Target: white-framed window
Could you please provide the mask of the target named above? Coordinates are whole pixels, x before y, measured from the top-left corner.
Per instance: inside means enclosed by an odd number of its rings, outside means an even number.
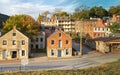
[[[22,50],[21,52],[21,56],[25,56],[25,50]]]
[[[56,51],[52,49],[51,50],[51,56],[54,56]]]
[[[65,55],[69,55],[70,54],[70,50],[69,49],[65,49]]]
[[[3,40],[2,44],[5,45],[7,45],[7,41],[5,40]]]
[[[25,45],[25,40],[22,40],[22,45]]]
[[[12,45],[16,45],[16,40],[12,40]]]
[[[62,41],[60,39],[59,41],[58,45],[59,43],[59,48],[63,47],[62,46]]]

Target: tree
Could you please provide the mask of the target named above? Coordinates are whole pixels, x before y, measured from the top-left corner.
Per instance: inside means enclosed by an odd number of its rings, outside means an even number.
[[[50,15],[50,12],[48,11],[46,11],[42,13],[42,16],[47,17],[49,13]]]
[[[52,16],[56,16],[60,17],[65,16],[69,16],[69,14],[67,12],[63,11],[61,12],[52,14],[54,15]]]
[[[114,6],[110,7],[109,12],[111,15],[115,15],[113,14],[118,15],[120,15],[120,5],[116,6]]]
[[[4,24],[3,31],[2,29],[3,34],[4,34],[12,29],[15,24],[16,26],[16,28],[20,31],[26,35],[31,38],[33,35],[37,35],[39,30],[38,24],[37,23],[32,17],[28,15],[23,14],[21,15],[15,15],[10,17]]]
[[[42,20],[45,16],[39,14],[38,19],[37,17],[37,22],[40,26]]]
[[[89,7],[82,5],[76,8],[75,9],[74,13],[72,14],[72,18],[79,20],[82,19],[89,19],[90,18],[89,13]]]
[[[90,9],[90,17],[94,17],[103,18],[104,16],[108,16],[108,14],[107,10],[105,10],[102,6],[96,7],[96,6]]]
[[[109,26],[111,32],[114,33],[120,33],[120,23],[116,22],[114,23],[113,24]]]

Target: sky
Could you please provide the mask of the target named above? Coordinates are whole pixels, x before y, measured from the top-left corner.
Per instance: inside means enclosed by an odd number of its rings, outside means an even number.
[[[102,6],[106,9],[110,9],[108,8],[112,6],[120,5],[120,0],[0,0],[0,13],[1,13],[11,16],[11,15],[20,14],[26,14],[30,15],[35,18],[37,18],[38,15],[43,12],[48,10],[48,11],[52,12],[56,9],[54,8],[59,8],[63,10],[63,11],[67,11],[69,13],[73,12],[76,7],[83,5],[90,7],[90,8],[94,6]]]

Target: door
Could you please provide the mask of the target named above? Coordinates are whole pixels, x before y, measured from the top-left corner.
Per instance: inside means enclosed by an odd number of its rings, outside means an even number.
[[[4,50],[2,52],[2,58],[5,59],[7,58],[7,52],[8,51]]]
[[[12,55],[11,58],[17,58],[17,51],[12,51]]]
[[[61,57],[61,50],[58,50],[58,57]]]

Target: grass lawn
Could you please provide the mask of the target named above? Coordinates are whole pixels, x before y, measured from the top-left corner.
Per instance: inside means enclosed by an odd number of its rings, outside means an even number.
[[[87,68],[86,69],[72,70],[56,70],[42,71],[37,71],[23,72],[19,73],[21,72],[14,72],[4,73],[0,74],[1,75],[120,75],[120,60],[110,63],[104,64],[99,66]]]

